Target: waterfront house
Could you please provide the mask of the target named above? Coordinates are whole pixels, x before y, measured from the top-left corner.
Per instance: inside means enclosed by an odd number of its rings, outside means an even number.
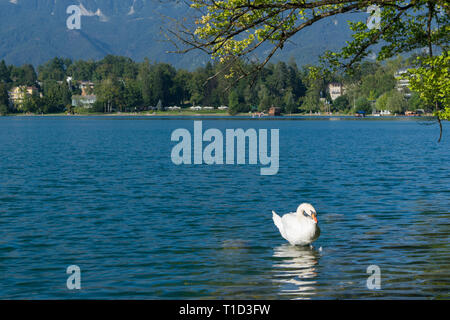
[[[269,116],[280,116],[281,114],[281,109],[277,107],[271,107],[269,110]]]
[[[344,86],[340,83],[334,82],[328,84],[328,89],[330,96],[332,100],[333,101],[344,94]]]
[[[94,91],[95,85],[93,82],[89,81],[81,81],[79,84],[79,86],[81,90],[81,96],[89,96],[93,95]]]
[[[11,105],[15,106],[20,109],[26,95],[33,95],[38,94],[38,89],[34,86],[18,86],[13,88],[8,92]]]

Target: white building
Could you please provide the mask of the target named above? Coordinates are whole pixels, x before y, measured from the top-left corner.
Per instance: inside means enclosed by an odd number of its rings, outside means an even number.
[[[342,84],[340,83],[330,83],[328,86],[328,90],[331,98],[332,100],[333,101],[344,94],[344,88]]]
[[[403,79],[402,77],[407,74],[408,69],[404,68],[397,71],[394,75],[397,81],[396,87],[399,92],[403,92],[406,98],[411,96],[411,93],[409,89],[409,79]]]

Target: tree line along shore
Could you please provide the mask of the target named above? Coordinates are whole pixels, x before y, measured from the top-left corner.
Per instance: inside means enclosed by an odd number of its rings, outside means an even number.
[[[398,57],[384,63],[365,61],[353,75],[337,74],[317,79],[310,77],[308,66],[298,67],[295,61],[270,63],[254,76],[237,81],[222,71],[220,63],[210,63],[191,71],[175,68],[169,64],[152,62],[146,58],[142,63],[125,57],[109,55],[98,61],[73,60],[62,58],[55,58],[35,68],[29,64],[19,66],[9,65],[0,60],[0,114],[100,114],[123,113],[184,114],[188,115],[201,114],[231,115],[249,113],[259,116],[273,110],[278,114],[328,115],[333,114],[347,115],[352,114],[399,115],[406,114],[413,115],[433,112],[433,106],[427,106],[416,92],[411,91],[406,80],[401,77],[416,56],[406,59]],[[240,69],[251,68],[249,64],[238,61]]]

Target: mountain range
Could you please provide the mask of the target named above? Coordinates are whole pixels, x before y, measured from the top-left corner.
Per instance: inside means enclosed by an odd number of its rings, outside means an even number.
[[[209,59],[205,54],[198,52],[191,52],[187,54],[167,53],[176,50],[166,31],[172,29],[175,23],[182,21],[192,21],[195,13],[184,1],[172,0],[161,1],[153,0],[0,0],[0,60],[4,59],[9,64],[20,65],[26,63],[38,65],[56,56],[76,59],[100,59],[109,54],[126,56],[141,62],[146,56],[152,61],[170,63],[177,67],[192,69],[206,63]],[[364,13],[354,13],[334,17],[317,23],[294,36],[291,42],[275,56],[274,60],[287,60],[294,58],[299,65],[314,63],[326,49],[335,50],[343,46],[350,36],[347,20],[365,20],[368,16]],[[66,22],[70,15],[66,9],[71,5],[77,5],[81,10],[81,29],[68,30]],[[267,47],[258,53],[263,54]]]

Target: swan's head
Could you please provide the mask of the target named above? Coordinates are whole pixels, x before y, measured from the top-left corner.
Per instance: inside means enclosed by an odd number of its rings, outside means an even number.
[[[298,215],[302,215],[308,218],[313,219],[311,220],[315,222],[313,223],[318,223],[316,210],[315,209],[311,204],[307,203],[302,203],[297,209],[297,213]]]

